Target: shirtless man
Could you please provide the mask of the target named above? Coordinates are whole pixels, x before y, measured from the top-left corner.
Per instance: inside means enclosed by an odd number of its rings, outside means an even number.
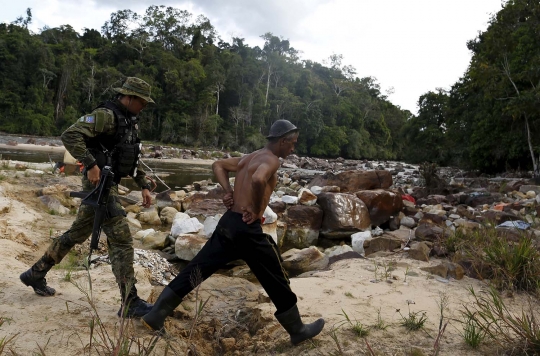
[[[216,161],[212,167],[218,182],[226,191],[223,201],[228,210],[221,218],[212,236],[199,253],[163,291],[149,313],[142,318],[143,324],[153,330],[164,333],[164,320],[180,303],[183,297],[195,288],[191,281],[193,274],[200,270],[203,281],[229,262],[240,259],[245,261],[268,294],[277,309],[274,315],[290,336],[293,346],[322,332],[324,322],[322,318],[310,324],[303,324],[297,306],[297,297],[291,290],[288,277],[281,264],[282,260],[277,247],[272,237],[262,232],[261,219],[277,182],[277,171],[280,165],[279,158],[284,158],[293,152],[298,136],[298,129],[287,120],[278,120],[271,126],[268,142],[265,147],[241,158],[233,158]],[[234,191],[229,182],[229,172],[236,172]]]

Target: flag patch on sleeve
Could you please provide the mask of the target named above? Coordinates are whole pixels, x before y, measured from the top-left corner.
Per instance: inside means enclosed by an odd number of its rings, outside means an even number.
[[[93,115],[89,115],[85,117],[85,122],[88,123],[95,123],[95,116]]]

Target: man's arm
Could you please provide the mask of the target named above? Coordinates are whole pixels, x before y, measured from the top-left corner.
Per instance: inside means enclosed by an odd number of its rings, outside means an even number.
[[[80,118],[71,126],[62,133],[61,139],[66,149],[72,156],[83,164],[87,171],[87,177],[91,183],[98,185],[100,178],[100,169],[96,166],[96,161],[92,154],[87,150],[85,138],[91,138],[115,128],[114,115],[111,110],[102,109],[98,109],[93,112]]]
[[[240,157],[236,157],[217,161],[212,164],[212,168],[218,182],[222,186],[226,193],[223,198],[223,202],[225,206],[229,209],[233,206],[234,202],[233,197],[233,190],[230,184],[229,179],[229,172],[236,172],[238,168],[239,163],[241,159]]]
[[[143,201],[142,202],[142,206],[146,208],[150,207],[152,203],[152,197],[150,191],[150,183],[146,176],[146,172],[141,168],[139,163],[137,167],[135,177],[131,177],[137,185],[141,188],[141,192]]]

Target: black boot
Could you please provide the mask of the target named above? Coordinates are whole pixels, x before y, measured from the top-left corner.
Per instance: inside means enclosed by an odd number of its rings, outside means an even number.
[[[310,324],[303,324],[296,304],[292,308],[280,314],[275,314],[275,316],[279,322],[290,335],[292,345],[296,345],[319,334],[322,330],[325,323],[324,319],[321,318]]]
[[[133,284],[129,290],[126,296],[127,287],[125,284],[121,284],[120,287],[122,298],[122,305],[117,314],[119,317],[132,318],[137,317],[141,317],[151,311],[153,305],[148,303],[142,299],[137,295],[137,290]]]
[[[148,328],[154,331],[157,331],[160,335],[164,335],[166,332],[164,328],[164,322],[167,316],[171,315],[176,307],[180,304],[182,300],[171,288],[167,286],[163,290],[151,311],[147,315],[143,316],[141,320],[143,324]]]
[[[45,277],[47,273],[54,265],[54,260],[46,256],[43,256],[30,269],[20,275],[20,281],[27,286],[31,286],[36,294],[43,296],[51,296],[55,295],[55,289],[48,286]]]

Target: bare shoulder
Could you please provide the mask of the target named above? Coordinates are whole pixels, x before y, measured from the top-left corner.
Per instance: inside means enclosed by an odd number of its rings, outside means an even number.
[[[252,166],[259,166],[263,165],[268,167],[271,170],[276,170],[279,168],[280,164],[279,158],[273,154],[269,151],[265,150],[261,150],[254,152],[250,155],[253,155],[250,160],[249,165]]]

